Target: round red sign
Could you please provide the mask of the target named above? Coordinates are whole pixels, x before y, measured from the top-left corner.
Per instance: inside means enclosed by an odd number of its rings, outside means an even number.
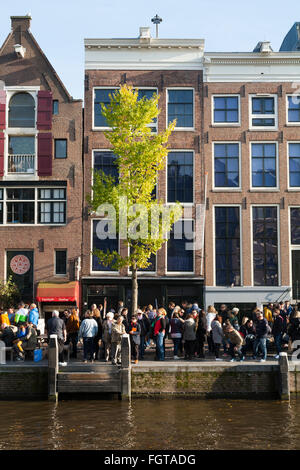
[[[11,259],[10,266],[10,267],[14,274],[22,275],[29,271],[30,267],[30,260],[24,255],[16,255]]]

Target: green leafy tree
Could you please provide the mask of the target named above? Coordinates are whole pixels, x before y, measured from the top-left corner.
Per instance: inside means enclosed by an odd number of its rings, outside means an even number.
[[[19,290],[17,286],[13,281],[11,276],[10,275],[6,282],[4,281],[0,281],[0,307],[3,309],[7,309],[10,307],[15,305],[20,299],[20,294]]]
[[[111,221],[110,226],[111,231],[116,233],[127,247],[127,256],[122,256],[116,251],[111,252],[99,250],[93,252],[102,264],[117,269],[127,267],[131,270],[132,284],[132,311],[136,312],[138,295],[138,270],[150,266],[149,257],[158,251],[167,240],[167,233],[182,213],[182,207],[178,203],[168,207],[161,201],[153,197],[159,174],[165,167],[168,152],[167,145],[169,137],[175,126],[175,121],[169,125],[163,133],[152,133],[150,125],[159,115],[158,101],[159,97],[155,94],[151,99],[144,98],[139,99],[137,90],[125,84],[110,97],[110,103],[105,107],[102,103],[102,113],[111,129],[104,134],[110,143],[113,153],[117,156],[116,163],[120,175],[117,180],[101,171],[94,172],[92,195],[88,198],[90,205],[91,212]]]

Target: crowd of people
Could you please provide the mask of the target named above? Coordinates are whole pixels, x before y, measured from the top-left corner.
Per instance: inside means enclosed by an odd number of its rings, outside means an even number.
[[[281,351],[296,340],[300,340],[300,313],[296,304],[293,308],[289,301],[266,305],[263,309],[256,308],[246,317],[237,307],[229,308],[223,303],[218,310],[213,306],[208,306],[207,310],[199,308],[197,303],[192,304],[185,300],[180,305],[170,302],[167,309],[155,308],[151,305],[140,308],[132,315],[120,300],[116,309],[110,309],[106,314],[106,300],[103,306],[94,304],[81,316],[77,307],[66,309],[61,315],[55,309],[46,325],[46,331],[48,338],[53,334],[57,334],[59,353],[59,363],[63,366],[67,364],[64,359],[65,345],[72,344],[72,357],[76,359],[78,355],[78,343],[83,343],[83,359],[85,363],[103,359],[114,364],[120,364],[122,336],[126,334],[130,337],[132,361],[137,362],[144,359],[146,348],[155,348],[154,360],[163,361],[166,355],[166,338],[173,342],[173,357],[176,361],[181,358],[188,360],[207,357],[217,360],[244,361],[247,355],[262,362],[266,361],[268,349],[273,348],[277,360]],[[12,308],[0,313],[0,340],[4,341],[5,345],[13,347],[15,360],[24,360],[26,349],[34,349],[37,342],[39,313],[35,304],[26,305],[22,301],[16,310]]]
[[[25,358],[25,350],[33,351],[37,347],[38,339],[38,329],[39,313],[36,304],[27,305],[23,302],[20,302],[17,309],[10,308],[6,311],[2,311],[0,314],[0,340],[4,343],[6,347],[12,347],[13,349],[15,361],[23,361]]]

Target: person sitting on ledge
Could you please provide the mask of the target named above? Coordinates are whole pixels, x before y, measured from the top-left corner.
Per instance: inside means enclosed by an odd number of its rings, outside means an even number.
[[[14,345],[13,346],[16,360],[21,361],[25,359],[25,349],[35,350],[37,343],[37,334],[36,330],[33,326],[26,322],[26,323],[20,326],[17,335],[17,339],[13,341]]]
[[[230,343],[229,350],[229,354],[231,355],[231,359],[230,362],[234,362],[236,360],[235,355],[236,352],[242,362],[245,358],[241,350],[242,348],[243,343],[243,339],[237,330],[235,330],[233,326],[231,324],[227,325],[226,327],[225,325],[225,336],[229,339]]]

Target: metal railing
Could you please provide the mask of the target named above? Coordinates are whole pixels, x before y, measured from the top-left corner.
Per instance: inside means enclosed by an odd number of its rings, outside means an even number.
[[[31,155],[20,155],[14,154],[12,155],[8,155],[8,173],[13,173],[34,174],[35,170],[35,155],[29,154]]]

